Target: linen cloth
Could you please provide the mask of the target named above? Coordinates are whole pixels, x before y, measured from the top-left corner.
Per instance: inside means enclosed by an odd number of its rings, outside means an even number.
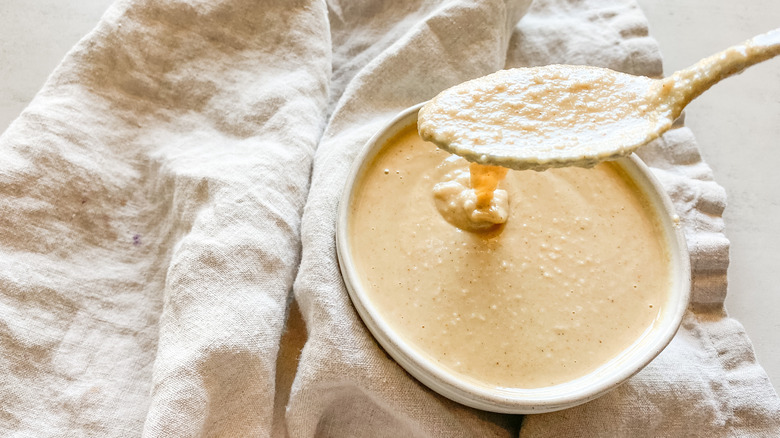
[[[370,136],[402,110],[449,86],[506,67],[561,63],[598,65],[636,74],[661,75],[660,53],[634,0],[537,0],[529,11],[526,0],[426,1],[121,0],[112,6],[95,29],[69,53],[28,108],[0,138],[0,362],[0,430],[3,436],[290,436],[294,437],[469,436],[780,436],[780,401],[754,356],[743,328],[723,311],[729,244],[723,233],[724,192],[700,156],[692,133],[680,125],[640,151],[670,194],[681,217],[692,257],[693,298],[681,330],[668,348],[642,372],[606,396],[572,409],[544,415],[512,416],[476,411],[442,398],[409,376],[378,347],[353,310],[339,273],[334,242],[336,208],[349,165]]]

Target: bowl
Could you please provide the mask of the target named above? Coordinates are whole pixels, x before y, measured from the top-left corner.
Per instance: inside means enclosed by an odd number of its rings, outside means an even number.
[[[456,402],[478,409],[502,413],[523,414],[550,412],[575,406],[596,398],[615,388],[645,367],[668,345],[678,329],[688,304],[690,292],[690,263],[684,236],[672,203],[661,186],[644,163],[635,155],[618,159],[615,163],[647,201],[658,219],[667,251],[671,280],[666,300],[652,325],[626,349],[588,374],[567,382],[542,387],[520,388],[491,385],[467,377],[439,365],[410,341],[393,329],[367,293],[366,285],[362,283],[352,252],[352,243],[350,237],[350,216],[357,186],[369,165],[389,140],[411,125],[416,125],[417,114],[423,103],[404,111],[370,139],[352,166],[339,205],[336,237],[337,251],[341,272],[354,307],[371,333],[388,354],[410,374],[432,390]]]

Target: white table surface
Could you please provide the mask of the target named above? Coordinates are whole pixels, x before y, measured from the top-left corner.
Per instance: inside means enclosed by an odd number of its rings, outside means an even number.
[[[767,371],[776,389],[780,387],[780,319],[776,316],[780,308],[780,281],[774,276],[780,272],[780,159],[780,58],[755,67],[738,76],[716,86],[692,103],[686,111],[686,123],[696,134],[705,159],[714,170],[717,181],[727,189],[729,204],[724,215],[731,246],[727,311],[744,325],[754,344],[758,359]],[[112,0],[0,0],[0,132],[17,117],[70,47],[92,28]],[[666,74],[685,67],[702,57],[780,25],[780,0],[751,0],[744,2],[729,0],[637,0],[649,18],[651,33],[659,42],[664,57]]]

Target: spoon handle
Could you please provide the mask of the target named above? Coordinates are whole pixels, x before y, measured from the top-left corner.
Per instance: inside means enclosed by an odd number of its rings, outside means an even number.
[[[703,59],[690,67],[676,72],[672,75],[662,80],[663,93],[671,100],[670,104],[674,117],[678,117],[683,108],[692,100],[721,80],[741,72],[746,68],[774,57],[780,54],[780,28],[779,28],[753,38]]]

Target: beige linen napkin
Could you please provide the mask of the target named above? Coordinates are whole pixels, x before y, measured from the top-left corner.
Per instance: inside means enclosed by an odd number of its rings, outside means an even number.
[[[316,1],[175,1],[139,0],[114,3],[94,31],[71,51],[27,109],[0,138],[0,367],[6,371],[0,375],[0,436],[134,436],[268,436],[272,419],[275,362],[290,292],[300,256],[299,221],[307,193],[312,155],[322,130],[330,77],[330,45],[326,5]]]
[[[780,436],[780,402],[755,358],[741,326],[723,313],[728,251],[721,216],[726,197],[701,159],[690,131],[679,127],[641,151],[675,201],[691,248],[694,275],[694,299],[678,337],[650,366],[611,394],[579,407],[551,414],[520,417],[485,413],[460,406],[427,390],[384,354],[356,316],[338,272],[334,239],[336,207],[349,165],[367,139],[396,113],[448,86],[504,67],[559,62],[601,65],[637,74],[660,75],[660,55],[633,0],[538,0],[522,20],[527,1],[423,1],[122,0],[113,6],[92,33],[73,49],[27,109],[0,138],[0,367],[0,430],[3,436],[334,436]],[[306,333],[295,323],[283,334],[292,295],[299,303]],[[296,368],[297,341],[307,336]]]

